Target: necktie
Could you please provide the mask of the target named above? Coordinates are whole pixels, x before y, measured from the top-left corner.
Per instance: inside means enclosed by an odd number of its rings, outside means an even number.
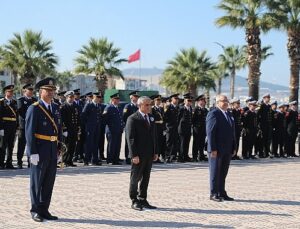
[[[225,112],[227,120],[230,125],[232,125],[231,121],[230,120],[230,116],[229,118],[228,112]]]
[[[52,106],[48,105],[48,111],[52,118],[52,114],[51,107]]]
[[[144,118],[147,125],[147,127],[151,127],[150,126],[148,119],[148,117],[145,113]]]

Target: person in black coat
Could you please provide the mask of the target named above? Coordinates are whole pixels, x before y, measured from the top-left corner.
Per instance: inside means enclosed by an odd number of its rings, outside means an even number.
[[[151,110],[151,98],[143,96],[138,99],[139,110],[128,118],[126,126],[126,139],[128,143],[129,155],[132,161],[129,192],[132,203],[131,207],[135,210],[141,210],[144,208],[152,209],[156,208],[148,203],[147,198],[147,191],[151,172],[152,162],[158,160],[156,138],[157,140],[156,131],[156,126],[154,121],[154,117],[150,114]]]

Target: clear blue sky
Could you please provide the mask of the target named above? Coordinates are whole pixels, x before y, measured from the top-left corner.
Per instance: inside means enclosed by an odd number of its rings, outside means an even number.
[[[223,13],[215,8],[219,0],[186,0],[182,1],[166,0],[154,0],[150,1],[134,0],[54,0],[47,1],[33,0],[20,1],[14,0],[2,0],[1,4],[0,25],[0,45],[6,43],[12,36],[14,32],[21,32],[27,29],[43,32],[44,37],[53,41],[54,52],[59,56],[59,70],[71,70],[75,67],[73,61],[77,54],[76,51],[92,37],[97,38],[106,37],[122,50],[121,55],[126,58],[140,47],[142,51],[142,67],[154,67],[165,68],[166,62],[170,59],[182,48],[196,47],[200,50],[207,50],[209,55],[215,60],[222,50],[214,42],[216,41],[225,45],[237,44],[241,45],[245,43],[243,30],[233,30],[229,28],[217,28],[214,24],[215,19]],[[273,55],[262,64],[262,80],[285,85],[289,85],[289,62],[286,49],[286,33],[275,31],[262,36],[262,45],[272,45]],[[120,68],[138,67],[138,62],[130,64],[123,64]],[[238,72],[238,74],[247,77],[247,70]]]

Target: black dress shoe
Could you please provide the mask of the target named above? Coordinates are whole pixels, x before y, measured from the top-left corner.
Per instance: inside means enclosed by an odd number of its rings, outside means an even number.
[[[6,169],[15,169],[15,167],[11,164],[6,164],[5,168],[6,166]]]
[[[51,215],[49,212],[45,214],[42,214],[42,217],[47,220],[58,220],[58,217],[56,216]]]
[[[18,169],[23,169],[23,166],[22,165],[18,165]]]
[[[221,196],[222,199],[226,201],[234,201],[234,198],[229,197],[226,193],[226,195]]]
[[[92,163],[93,166],[101,166],[103,164],[100,162],[95,162],[97,163]]]
[[[89,163],[88,162],[84,162],[84,166],[89,166]]]
[[[113,162],[112,165],[122,165],[122,163],[118,162]]]
[[[218,202],[222,202],[223,200],[224,199],[217,195],[211,195],[210,198],[210,200]]]
[[[141,204],[137,199],[135,202],[134,200],[131,206],[131,208],[135,210],[142,211],[143,210],[143,206]]]
[[[40,215],[37,213],[32,213],[32,219],[36,222],[43,222],[44,218]]]
[[[141,200],[140,202],[143,208],[150,209],[157,209],[157,207],[149,204],[150,203],[146,200]]]
[[[126,159],[126,164],[130,165],[131,163],[131,159],[129,158]]]

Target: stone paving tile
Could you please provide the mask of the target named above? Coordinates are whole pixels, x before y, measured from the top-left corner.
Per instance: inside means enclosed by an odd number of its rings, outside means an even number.
[[[227,181],[227,190],[229,195],[234,197],[237,201],[217,203],[209,200],[208,173],[207,163],[190,163],[180,164],[154,165],[149,188],[149,202],[160,208],[156,210],[147,210],[140,212],[135,211],[130,208],[130,201],[128,196],[129,178],[129,166],[113,166],[66,168],[58,171],[50,212],[61,217],[59,221],[53,222],[47,221],[41,224],[33,222],[30,217],[29,186],[28,170],[0,171],[0,228],[300,228],[300,159],[271,159],[240,161],[233,161],[230,170]]]

